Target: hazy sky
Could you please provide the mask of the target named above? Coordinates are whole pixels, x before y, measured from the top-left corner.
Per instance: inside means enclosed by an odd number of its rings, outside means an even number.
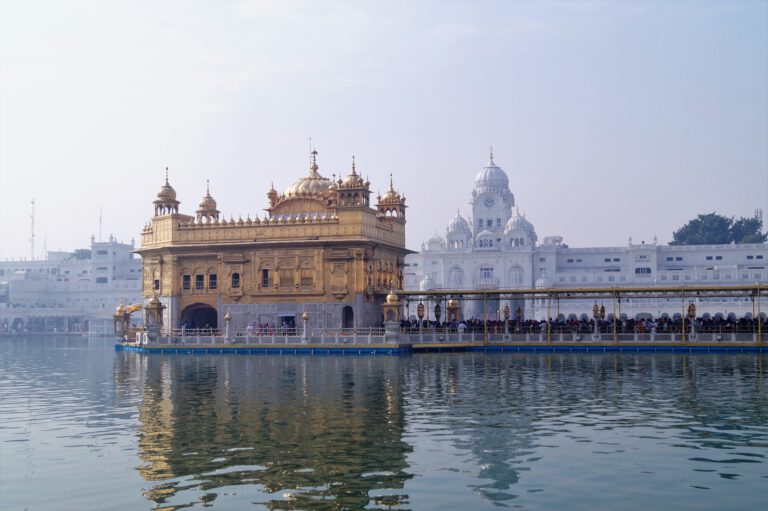
[[[408,199],[407,245],[412,249],[444,227],[459,208],[466,218],[474,176],[488,160],[488,145],[495,146],[495,162],[509,174],[512,193],[541,238],[559,233],[571,247],[624,245],[627,239],[668,242],[676,228],[703,211],[750,217],[756,208],[768,209],[768,3],[764,1],[690,2],[326,2],[286,3],[215,1],[70,1],[0,0],[0,258],[30,256],[30,200],[36,200],[36,257],[43,248],[69,250],[88,245],[90,235],[99,233],[99,210],[103,208],[102,238],[135,239],[149,218],[167,165],[184,213],[194,212],[210,178],[211,192],[225,216],[262,214],[271,180],[280,191],[308,172],[308,137],[315,141],[321,175],[348,174],[353,153],[375,192],[386,190],[389,172]]]

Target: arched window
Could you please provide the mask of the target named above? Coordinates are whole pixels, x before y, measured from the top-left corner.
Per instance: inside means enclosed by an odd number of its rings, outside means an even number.
[[[231,286],[234,290],[235,289],[240,287],[240,274],[236,272],[232,273],[231,280]]]
[[[510,284],[516,286],[522,285],[523,279],[523,269],[518,266],[514,266],[516,267],[511,268],[509,273],[510,277]]]
[[[459,267],[453,267],[449,272],[449,276],[448,280],[451,287],[458,288],[463,286],[464,273]]]

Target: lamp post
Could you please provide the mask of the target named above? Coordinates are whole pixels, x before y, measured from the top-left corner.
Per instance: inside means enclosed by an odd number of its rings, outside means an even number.
[[[600,311],[600,318],[601,322],[604,322],[606,317],[606,310],[604,304],[601,304]]]
[[[523,325],[523,312],[520,306],[518,306],[516,310],[516,316],[517,326],[518,330],[522,331]]]
[[[440,320],[442,311],[441,308],[439,301],[435,304],[434,311],[436,320],[436,324],[439,329],[440,324]]]
[[[596,341],[599,339],[598,331],[598,327],[600,316],[600,311],[598,306],[596,302],[595,302],[592,309],[594,320],[593,336],[593,340]]]
[[[232,320],[232,316],[230,312],[228,311],[227,311],[224,316],[225,324],[225,341],[229,343],[229,329],[230,321]]]
[[[687,310],[687,314],[690,321],[690,332],[689,339],[693,341],[696,339],[695,323],[696,311],[696,305],[692,302],[690,302]]]
[[[419,341],[424,340],[422,339],[423,331],[423,325],[422,321],[424,316],[424,306],[421,300],[417,306],[417,315],[419,322]]]
[[[308,321],[310,317],[309,313],[305,310],[302,315],[303,324],[302,343],[307,343],[308,341],[308,336],[307,327]]]
[[[510,304],[506,304],[503,310],[504,318],[505,319],[504,324],[504,335],[505,341],[509,341],[509,324],[508,324],[511,313],[511,311],[509,305]]]

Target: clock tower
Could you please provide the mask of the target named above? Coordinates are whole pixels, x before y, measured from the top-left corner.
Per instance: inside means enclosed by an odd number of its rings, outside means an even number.
[[[475,246],[481,246],[491,248],[498,243],[500,244],[504,229],[511,215],[514,204],[514,198],[509,188],[509,181],[505,172],[495,164],[493,157],[493,151],[491,147],[489,162],[475,177],[471,203],[473,212],[473,222],[472,229],[476,241]],[[482,236],[483,240],[482,245],[478,245],[478,241]]]

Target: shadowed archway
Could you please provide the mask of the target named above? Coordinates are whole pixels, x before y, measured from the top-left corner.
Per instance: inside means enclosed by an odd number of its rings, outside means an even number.
[[[209,328],[214,329],[218,329],[218,314],[215,308],[206,304],[198,303],[189,306],[185,308],[181,315],[181,325],[185,325],[186,328],[193,329]]]

